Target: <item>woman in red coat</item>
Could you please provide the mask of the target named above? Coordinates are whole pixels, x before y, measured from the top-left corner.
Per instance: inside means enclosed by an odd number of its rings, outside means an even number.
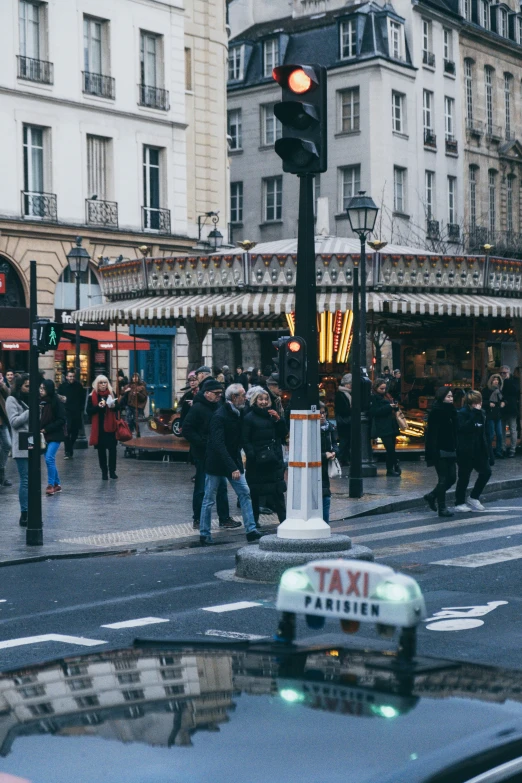
[[[100,375],[93,381],[93,391],[87,400],[87,412],[91,419],[91,432],[89,442],[98,452],[98,458],[103,480],[108,480],[109,474],[111,479],[117,479],[116,470],[117,448],[116,432],[117,424],[116,413],[120,408],[119,403],[106,376]]]

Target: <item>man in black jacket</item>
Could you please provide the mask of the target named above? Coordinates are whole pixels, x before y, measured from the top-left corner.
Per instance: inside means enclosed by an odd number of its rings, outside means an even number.
[[[228,387],[225,394],[226,402],[217,411],[211,419],[207,446],[205,467],[206,473],[205,490],[200,519],[200,544],[204,546],[212,544],[211,533],[211,514],[217,491],[223,478],[228,480],[239,499],[248,542],[255,542],[262,536],[256,529],[249,488],[245,478],[241,450],[242,424],[242,413],[245,406],[246,394],[242,384],[236,383]]]
[[[193,494],[193,528],[198,529],[200,525],[201,508],[205,491],[205,466],[206,452],[210,422],[218,408],[223,391],[222,385],[213,379],[209,377],[203,391],[198,392],[190,409],[183,422],[183,436],[191,444],[191,451],[196,467],[196,473]],[[240,523],[230,517],[227,490],[226,479],[223,477],[217,488],[217,508],[220,528],[232,528],[241,527]]]
[[[73,458],[74,444],[78,436],[82,423],[82,417],[85,404],[85,391],[81,383],[75,379],[75,375],[74,371],[68,371],[66,375],[66,380],[58,387],[57,392],[64,400],[66,419],[65,452],[64,459]]]

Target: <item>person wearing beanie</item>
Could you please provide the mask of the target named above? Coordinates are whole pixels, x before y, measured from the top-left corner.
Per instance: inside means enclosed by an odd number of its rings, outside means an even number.
[[[352,388],[352,374],[348,373],[342,376],[340,385],[334,399],[335,416],[340,447],[339,458],[340,464],[344,466],[348,465],[350,460],[351,430]]]
[[[44,435],[47,446],[45,456],[48,478],[48,484],[46,488],[46,496],[52,496],[61,492],[62,488],[56,464],[56,455],[61,443],[65,440],[65,434],[66,414],[64,406],[56,392],[54,381],[44,378],[40,385],[40,432]]]
[[[446,493],[455,482],[456,477],[457,439],[457,412],[454,406],[453,391],[451,387],[443,387],[437,390],[434,403],[430,412],[428,419],[425,448],[426,465],[435,467],[438,478],[437,486],[423,497],[433,511],[438,510],[438,515],[442,517],[449,517],[453,515],[446,507]]]

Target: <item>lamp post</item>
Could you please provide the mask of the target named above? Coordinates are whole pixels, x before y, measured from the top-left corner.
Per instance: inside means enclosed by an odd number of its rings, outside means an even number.
[[[82,237],[76,237],[76,246],[71,249],[67,256],[68,264],[71,271],[75,276],[76,304],[76,311],[80,310],[80,288],[81,274],[87,272],[89,263],[91,259],[88,252],[81,246]],[[75,375],[76,381],[81,382],[80,363],[80,322],[76,319],[75,330]],[[82,425],[75,446],[80,449],[87,448],[87,442],[85,434],[82,414]]]
[[[352,373],[353,377],[352,406],[351,456],[349,490],[349,497],[360,498],[363,493],[363,477],[376,476],[376,470],[371,449],[369,409],[371,383],[367,374],[366,327],[366,239],[373,231],[377,217],[378,209],[371,197],[365,195],[365,191],[359,191],[358,195],[351,198],[347,208],[348,217],[352,231],[359,236],[361,249],[360,258],[360,303],[359,299],[359,280],[358,269],[354,266],[353,305],[354,338],[352,352]]]
[[[215,213],[212,217],[213,229],[209,233],[207,238],[215,252],[221,248],[223,243],[223,236],[216,226],[219,221],[219,214]]]

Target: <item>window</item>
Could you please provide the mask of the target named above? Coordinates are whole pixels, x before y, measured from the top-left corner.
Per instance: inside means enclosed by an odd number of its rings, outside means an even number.
[[[108,149],[110,140],[102,137],[87,135],[87,168],[88,190],[88,199],[95,197],[100,200],[107,200],[107,165]]]
[[[431,53],[432,49],[432,25],[430,21],[426,20],[422,20],[422,45],[423,53]],[[424,59],[425,63],[427,61]]]
[[[236,109],[228,111],[228,136],[230,137],[229,144],[230,150],[237,150],[242,149],[242,116],[241,109]]]
[[[487,66],[485,68],[485,86],[486,108],[486,112],[487,132],[491,134],[493,126],[493,106],[492,83],[492,77],[493,69]]]
[[[433,99],[433,93],[427,90],[423,90],[423,124],[425,136],[426,139],[426,134],[431,134],[433,128],[432,121]]]
[[[505,73],[504,76],[504,92],[505,114],[505,136],[507,140],[511,139],[511,94],[512,78],[511,74]]]
[[[486,29],[490,29],[490,11],[489,4],[488,0],[480,0],[480,24]]]
[[[405,95],[392,91],[392,128],[394,132],[400,133],[404,133],[404,105]]]
[[[33,685],[25,687],[19,689],[18,692],[22,697],[24,699],[29,699],[45,695],[46,691],[44,685]]]
[[[84,68],[85,72],[101,75],[103,73],[102,62],[102,30],[103,24],[101,21],[88,17],[84,17]]]
[[[116,671],[119,671],[133,669],[137,667],[137,659],[128,659],[126,660],[116,660],[114,663],[114,667]]]
[[[41,8],[40,3],[34,3],[27,0],[20,0],[19,5],[20,56],[38,60],[41,59],[41,46],[40,33],[41,25],[40,14]]]
[[[66,667],[65,676],[68,677],[83,676],[88,674],[88,666],[84,665],[67,665]]]
[[[453,98],[445,96],[444,100],[445,112],[445,136],[446,140],[452,141],[454,138],[454,112],[455,102]]]
[[[279,39],[273,38],[263,43],[263,73],[265,77],[272,77],[272,70],[279,65]]]
[[[340,99],[340,132],[349,132],[358,131],[360,126],[360,107],[359,88],[355,87],[347,90],[344,90],[339,93]]]
[[[351,198],[356,195],[361,190],[360,179],[360,165],[356,165],[354,166],[345,167],[340,169],[340,211],[344,213],[348,205]]]
[[[163,680],[175,680],[182,679],[183,674],[183,670],[180,668],[173,668],[169,669],[165,669],[161,671],[161,676]]]
[[[264,222],[270,222],[282,220],[282,176],[278,176],[263,180],[264,195]]]
[[[467,123],[468,127],[472,127],[473,113],[473,77],[472,60],[466,59],[464,63],[465,83],[466,107]]]
[[[262,145],[273,145],[277,139],[281,138],[282,134],[282,126],[280,121],[275,117],[274,110],[274,104],[268,104],[261,107],[262,123]]]
[[[356,23],[354,19],[341,22],[340,27],[340,44],[341,58],[344,59],[355,57],[357,53],[356,40]]]
[[[522,17],[518,17],[516,18],[517,24],[517,40],[519,44],[522,44]]]
[[[160,205],[160,149],[154,147],[144,146],[143,151],[143,183],[144,213],[145,217],[144,224],[144,228],[149,229],[159,230],[160,226],[160,217],[159,213]]]
[[[314,216],[318,217],[317,216],[317,204],[318,200],[321,196],[321,179],[320,174],[316,174],[313,180],[313,189],[314,211]]]
[[[243,60],[244,46],[235,46],[230,48],[228,62],[228,81],[235,81],[243,79]]]
[[[469,192],[470,200],[469,204],[470,220],[470,227],[474,229],[476,225],[477,207],[477,166],[470,166],[469,173]]]
[[[471,0],[462,0],[462,13],[463,17],[467,20],[471,20]]]
[[[401,24],[392,20],[389,20],[389,38],[390,44],[389,46],[390,56],[396,59],[403,59],[403,28]]]
[[[35,717],[47,715],[54,714],[54,709],[51,703],[41,703],[34,705],[28,705],[28,708],[32,715]]]
[[[501,8],[499,11],[499,34],[503,37],[508,38],[508,14],[506,9]]]
[[[496,227],[496,171],[492,170],[489,170],[488,175],[488,190],[489,212],[489,231],[493,234]]]
[[[184,49],[185,55],[185,91],[192,91],[193,87],[192,72],[192,50],[188,47]]]
[[[433,215],[434,201],[435,173],[433,171],[425,170],[425,208],[427,220],[431,220]]]
[[[68,681],[68,686],[71,691],[76,691],[90,689],[93,687],[92,678],[79,678],[81,679],[76,679]]]
[[[457,221],[456,216],[456,185],[457,181],[455,176],[448,176],[448,221],[450,225],[455,225]]]
[[[159,36],[150,33],[141,32],[140,39],[140,72],[141,84],[146,86],[155,88],[159,86],[158,60],[159,52]]]
[[[27,216],[40,217],[42,206],[40,203],[41,199],[30,194],[44,194],[44,129],[36,126],[24,125],[23,132],[24,184],[25,197],[24,195],[24,214]]]
[[[399,167],[394,167],[394,212],[405,213],[406,211],[406,169]]]
[[[169,686],[165,686],[164,691],[165,689],[165,694],[166,696],[170,696],[182,694],[186,691],[183,685],[171,685]]]
[[[120,685],[133,684],[140,682],[141,676],[139,672],[129,672],[117,675],[118,682]]]
[[[132,701],[137,700],[144,699],[144,691],[141,689],[136,689],[132,690],[126,690],[122,691],[123,698],[127,701]]]
[[[235,182],[231,184],[231,223],[241,223],[243,220],[243,182]]]
[[[514,176],[508,176],[507,179],[506,206],[506,226],[508,233],[512,233],[514,229],[513,214],[513,204]]]
[[[443,54],[445,62],[453,62],[453,38],[452,31],[445,28],[443,31]]]
[[[100,704],[98,696],[93,695],[77,697],[75,699],[76,704],[80,708],[85,708],[97,706]]]

